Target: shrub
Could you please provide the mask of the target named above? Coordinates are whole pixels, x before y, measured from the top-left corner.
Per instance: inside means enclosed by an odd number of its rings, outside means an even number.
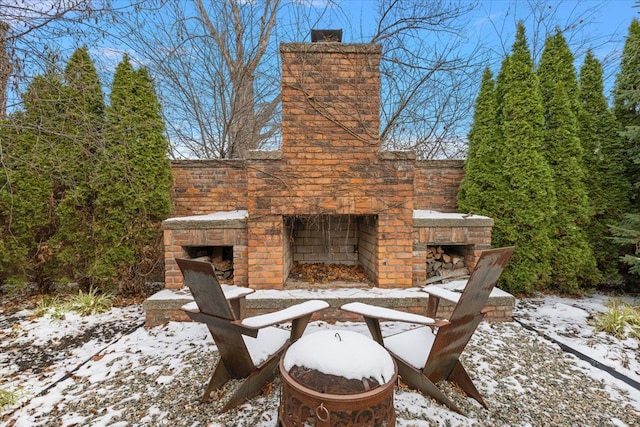
[[[69,310],[75,311],[84,316],[98,313],[102,313],[110,310],[113,305],[114,299],[113,295],[108,293],[102,293],[92,287],[86,294],[81,289],[78,294],[74,296],[69,300],[68,305]]]
[[[630,336],[640,339],[640,312],[639,307],[635,307],[630,304],[617,300],[612,300],[607,305],[607,312],[596,314],[595,323],[596,331],[601,332],[605,332],[617,338],[623,339]]]
[[[65,303],[55,296],[45,295],[39,302],[36,308],[35,313],[36,316],[41,317],[48,314],[55,319],[64,319],[66,310]]]
[[[75,295],[70,296],[64,299],[54,296],[45,295],[38,304],[35,311],[36,316],[41,317],[47,314],[54,319],[64,319],[66,312],[74,311],[83,316],[105,312],[111,309],[115,299],[113,295],[109,293],[101,292],[93,287],[86,293],[81,290]]]
[[[4,408],[6,406],[13,405],[16,401],[17,400],[16,393],[1,389],[0,390],[0,408]]]

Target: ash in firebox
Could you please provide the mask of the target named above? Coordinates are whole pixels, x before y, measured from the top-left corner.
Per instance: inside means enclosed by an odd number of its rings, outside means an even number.
[[[289,277],[296,280],[312,283],[326,283],[338,281],[364,283],[371,283],[361,266],[357,266],[338,264],[310,263],[312,264],[294,262]]]

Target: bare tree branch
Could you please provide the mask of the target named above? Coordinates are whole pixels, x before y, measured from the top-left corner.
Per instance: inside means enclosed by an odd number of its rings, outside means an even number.
[[[124,41],[129,49],[137,53],[132,55],[145,62],[155,76],[161,94],[168,131],[177,156],[217,158],[243,157],[246,151],[257,148],[271,139],[279,130],[279,123],[275,120],[279,110],[279,71],[277,67],[277,46],[272,37],[276,22],[277,12],[281,5],[281,0],[268,0],[252,2],[233,1],[215,2],[196,0],[191,4],[178,0],[167,0],[155,9],[133,10],[129,19],[118,24],[126,27]]]
[[[387,149],[403,149],[416,151],[418,157],[445,156],[451,151],[458,155],[458,150],[445,150],[446,143],[458,144],[466,127],[475,95],[475,87],[486,59],[480,52],[479,46],[467,43],[468,19],[477,4],[466,2],[451,3],[411,1],[381,0],[379,4],[376,32],[371,38],[371,42],[383,45],[383,55],[381,65],[382,80],[381,103],[381,127],[380,138]]]
[[[58,49],[64,45],[71,51],[80,45],[86,44],[90,37],[98,37],[95,29],[100,27],[99,20],[108,17],[116,10],[109,0],[0,0],[0,22],[4,27],[4,46],[0,46],[0,74],[9,70],[9,77],[3,80],[4,74],[0,78],[0,84],[5,93],[5,98],[0,97],[0,113],[16,109],[20,102],[19,91],[24,88],[24,83],[34,76],[57,66],[60,59]],[[127,3],[128,8],[136,5],[136,1]]]

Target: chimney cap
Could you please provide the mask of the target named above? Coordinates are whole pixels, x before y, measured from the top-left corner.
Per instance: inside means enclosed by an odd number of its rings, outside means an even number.
[[[342,42],[342,29],[311,29],[311,43],[320,42]]]

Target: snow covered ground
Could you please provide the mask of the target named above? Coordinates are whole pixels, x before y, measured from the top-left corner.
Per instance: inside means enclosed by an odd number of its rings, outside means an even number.
[[[593,324],[590,320],[596,312],[606,312],[606,304],[611,298],[600,293],[589,297],[576,299],[551,296],[521,300],[518,303],[516,319],[525,325],[533,328],[540,333],[558,343],[568,346],[573,350],[618,373],[640,385],[640,344],[638,340],[630,337],[623,340],[617,339],[603,332],[596,333]],[[626,298],[628,302],[636,306],[640,305],[640,299]]]
[[[19,399],[17,403],[0,409],[0,423],[10,426],[58,425],[63,426],[85,425],[106,426],[144,425],[275,426],[279,397],[277,383],[268,395],[258,397],[223,415],[216,412],[214,403],[202,405],[198,402],[214,360],[215,348],[208,331],[202,324],[173,322],[153,328],[141,328],[145,316],[139,305],[114,309],[107,313],[83,318],[70,312],[61,320],[33,316],[31,309],[9,314],[0,310],[0,389],[15,391]],[[640,379],[640,350],[637,339],[618,340],[595,331],[589,320],[596,311],[605,311],[606,295],[577,299],[548,296],[518,301],[515,314],[520,323],[481,324],[463,356],[463,361],[490,407],[487,411],[452,387],[444,384],[445,392],[468,413],[468,417],[459,415],[420,394],[399,386],[394,397],[399,426],[548,425],[640,426],[640,391],[603,370],[560,350],[557,344],[542,335],[582,353],[637,383]],[[332,325],[313,321],[306,333],[329,329],[356,331],[369,336],[364,323],[344,323]],[[401,326],[392,323],[383,325],[383,334],[392,333]],[[527,357],[538,352],[541,356],[526,362]],[[538,334],[521,325],[536,327]]]

